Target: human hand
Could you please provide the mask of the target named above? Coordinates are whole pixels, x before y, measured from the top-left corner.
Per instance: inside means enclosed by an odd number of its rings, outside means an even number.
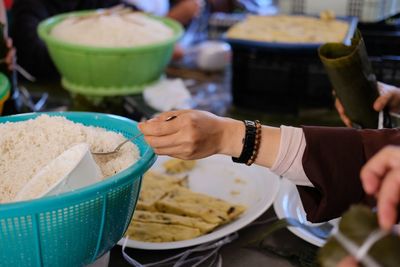
[[[174,47],[172,58],[174,60],[179,60],[183,58],[185,52],[184,51],[182,47],[178,44],[177,43]]]
[[[5,57],[4,62],[6,63],[8,70],[12,71],[14,66],[14,60],[16,52],[15,48],[13,46],[11,37],[6,40],[6,45],[8,49],[8,51]]]
[[[168,14],[168,17],[172,18],[180,22],[185,25],[187,25],[194,18],[199,15],[203,4],[204,4],[202,0],[182,0],[172,8]]]
[[[373,107],[376,111],[382,111],[386,106],[389,110],[389,111],[398,113],[400,110],[400,88],[398,88],[394,86],[379,82],[378,87],[380,92],[380,96],[375,100]]]
[[[378,88],[380,95],[375,101],[373,105],[374,110],[378,111],[382,111],[387,106],[391,112],[400,113],[400,88],[380,82],[378,82]],[[352,123],[350,119],[346,116],[345,110],[339,99],[335,97],[335,106],[343,123],[348,127],[352,127]]]
[[[360,266],[358,265],[356,260],[352,257],[350,256],[348,256],[346,257],[340,261],[338,265],[336,266],[339,267],[356,267]]]
[[[361,178],[364,189],[366,193],[377,196],[377,204],[378,222],[383,229],[389,230],[396,223],[397,217],[397,208],[400,201],[400,146],[387,146],[381,150],[365,164],[361,171]]]
[[[352,127],[352,123],[350,119],[349,119],[345,113],[345,110],[343,106],[338,98],[335,98],[335,107],[343,123],[348,127]]]
[[[167,155],[182,159],[197,159],[206,157],[215,154],[224,154],[232,156],[239,156],[241,152],[242,146],[241,142],[244,135],[245,128],[242,122],[227,118],[219,117],[208,112],[192,110],[181,110],[177,111],[164,112],[157,117],[148,121],[139,124],[139,129],[144,135],[145,140],[154,150],[156,154],[163,155]],[[169,116],[178,116],[173,120],[169,121],[165,121]]]

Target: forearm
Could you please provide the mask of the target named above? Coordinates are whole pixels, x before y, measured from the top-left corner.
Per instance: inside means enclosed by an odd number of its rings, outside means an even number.
[[[228,119],[224,119],[220,126],[223,132],[221,140],[219,146],[218,153],[234,157],[239,157],[243,147],[243,139],[245,135],[245,127],[242,121],[226,118]],[[281,133],[280,128],[264,126],[263,125],[261,133],[261,142],[258,154],[255,163],[264,167],[271,168],[276,160],[279,150],[281,139]]]

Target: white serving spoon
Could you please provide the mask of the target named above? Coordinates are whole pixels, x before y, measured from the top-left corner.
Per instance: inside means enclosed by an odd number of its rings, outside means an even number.
[[[90,152],[89,145],[85,143],[81,143],[72,147],[65,151],[34,175],[29,181],[18,193],[14,199],[14,201],[20,201],[38,198],[45,196],[55,195],[74,190],[93,184],[101,180],[102,174],[99,167],[94,160]]]

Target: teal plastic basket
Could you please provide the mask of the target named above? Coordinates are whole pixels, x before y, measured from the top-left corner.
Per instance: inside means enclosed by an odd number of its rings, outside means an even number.
[[[128,226],[135,208],[140,189],[142,175],[149,169],[156,159],[154,152],[142,138],[138,138],[134,141],[140,151],[141,158],[134,165],[119,173],[99,183],[71,192],[56,196],[47,197],[35,200],[6,204],[0,204],[0,266],[15,267],[35,267],[50,266],[65,267],[84,266],[93,262],[112,248],[123,236]],[[122,117],[97,113],[73,112],[61,112],[57,113],[45,113],[51,116],[63,116],[70,120],[89,126],[95,126],[121,133],[128,138],[138,134],[137,123]],[[0,123],[22,121],[34,118],[44,113],[9,116],[0,118]]]

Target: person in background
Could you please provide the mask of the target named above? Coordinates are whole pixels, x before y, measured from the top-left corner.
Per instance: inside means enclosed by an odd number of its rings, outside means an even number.
[[[1,68],[0,68],[2,72],[12,71],[13,67],[14,60],[15,54],[16,52],[14,46],[13,48],[12,40],[8,35],[8,25],[7,12],[6,7],[7,7],[6,3],[2,0],[0,0],[0,23],[2,31],[1,48],[0,62]]]
[[[185,26],[189,24],[192,20],[194,18],[200,14],[202,6],[204,5],[204,0],[177,0],[173,1],[165,0],[154,0],[150,1],[146,0],[124,0],[124,2],[135,6],[140,10],[145,12],[159,16],[166,16],[176,20]]]
[[[139,2],[145,1],[131,0],[70,0],[66,1],[60,0],[15,0],[13,4],[12,11],[13,24],[11,28],[11,35],[14,41],[14,44],[17,50],[18,63],[31,74],[39,80],[59,79],[59,75],[49,55],[45,44],[39,37],[37,31],[37,27],[42,20],[61,13],[83,10],[103,8],[108,8],[120,4],[125,4],[137,8],[130,4],[137,4],[140,9]],[[188,23],[190,19],[197,15],[200,10],[201,1],[197,0],[181,0],[174,5],[167,15],[178,20],[182,23]],[[157,16],[164,12],[168,12],[168,5],[162,4],[166,0],[158,0],[156,1],[146,1],[143,7],[150,11],[156,9],[150,9],[153,7],[159,8]],[[182,53],[178,48],[175,52],[174,57],[180,57]],[[156,3],[160,5],[151,5]]]
[[[171,5],[171,7],[168,13],[167,12],[167,16],[180,22],[185,26],[189,24],[195,17],[199,16],[203,6],[205,5],[204,0],[176,0],[174,1],[170,1]]]
[[[48,53],[45,43],[39,37],[37,31],[37,27],[42,20],[61,13],[79,10],[102,8],[106,8],[120,4],[120,0],[70,0],[66,1],[60,0],[15,0],[12,9],[12,13],[13,23],[11,27],[11,36],[17,51],[18,64],[38,79],[58,79],[59,75]]]

